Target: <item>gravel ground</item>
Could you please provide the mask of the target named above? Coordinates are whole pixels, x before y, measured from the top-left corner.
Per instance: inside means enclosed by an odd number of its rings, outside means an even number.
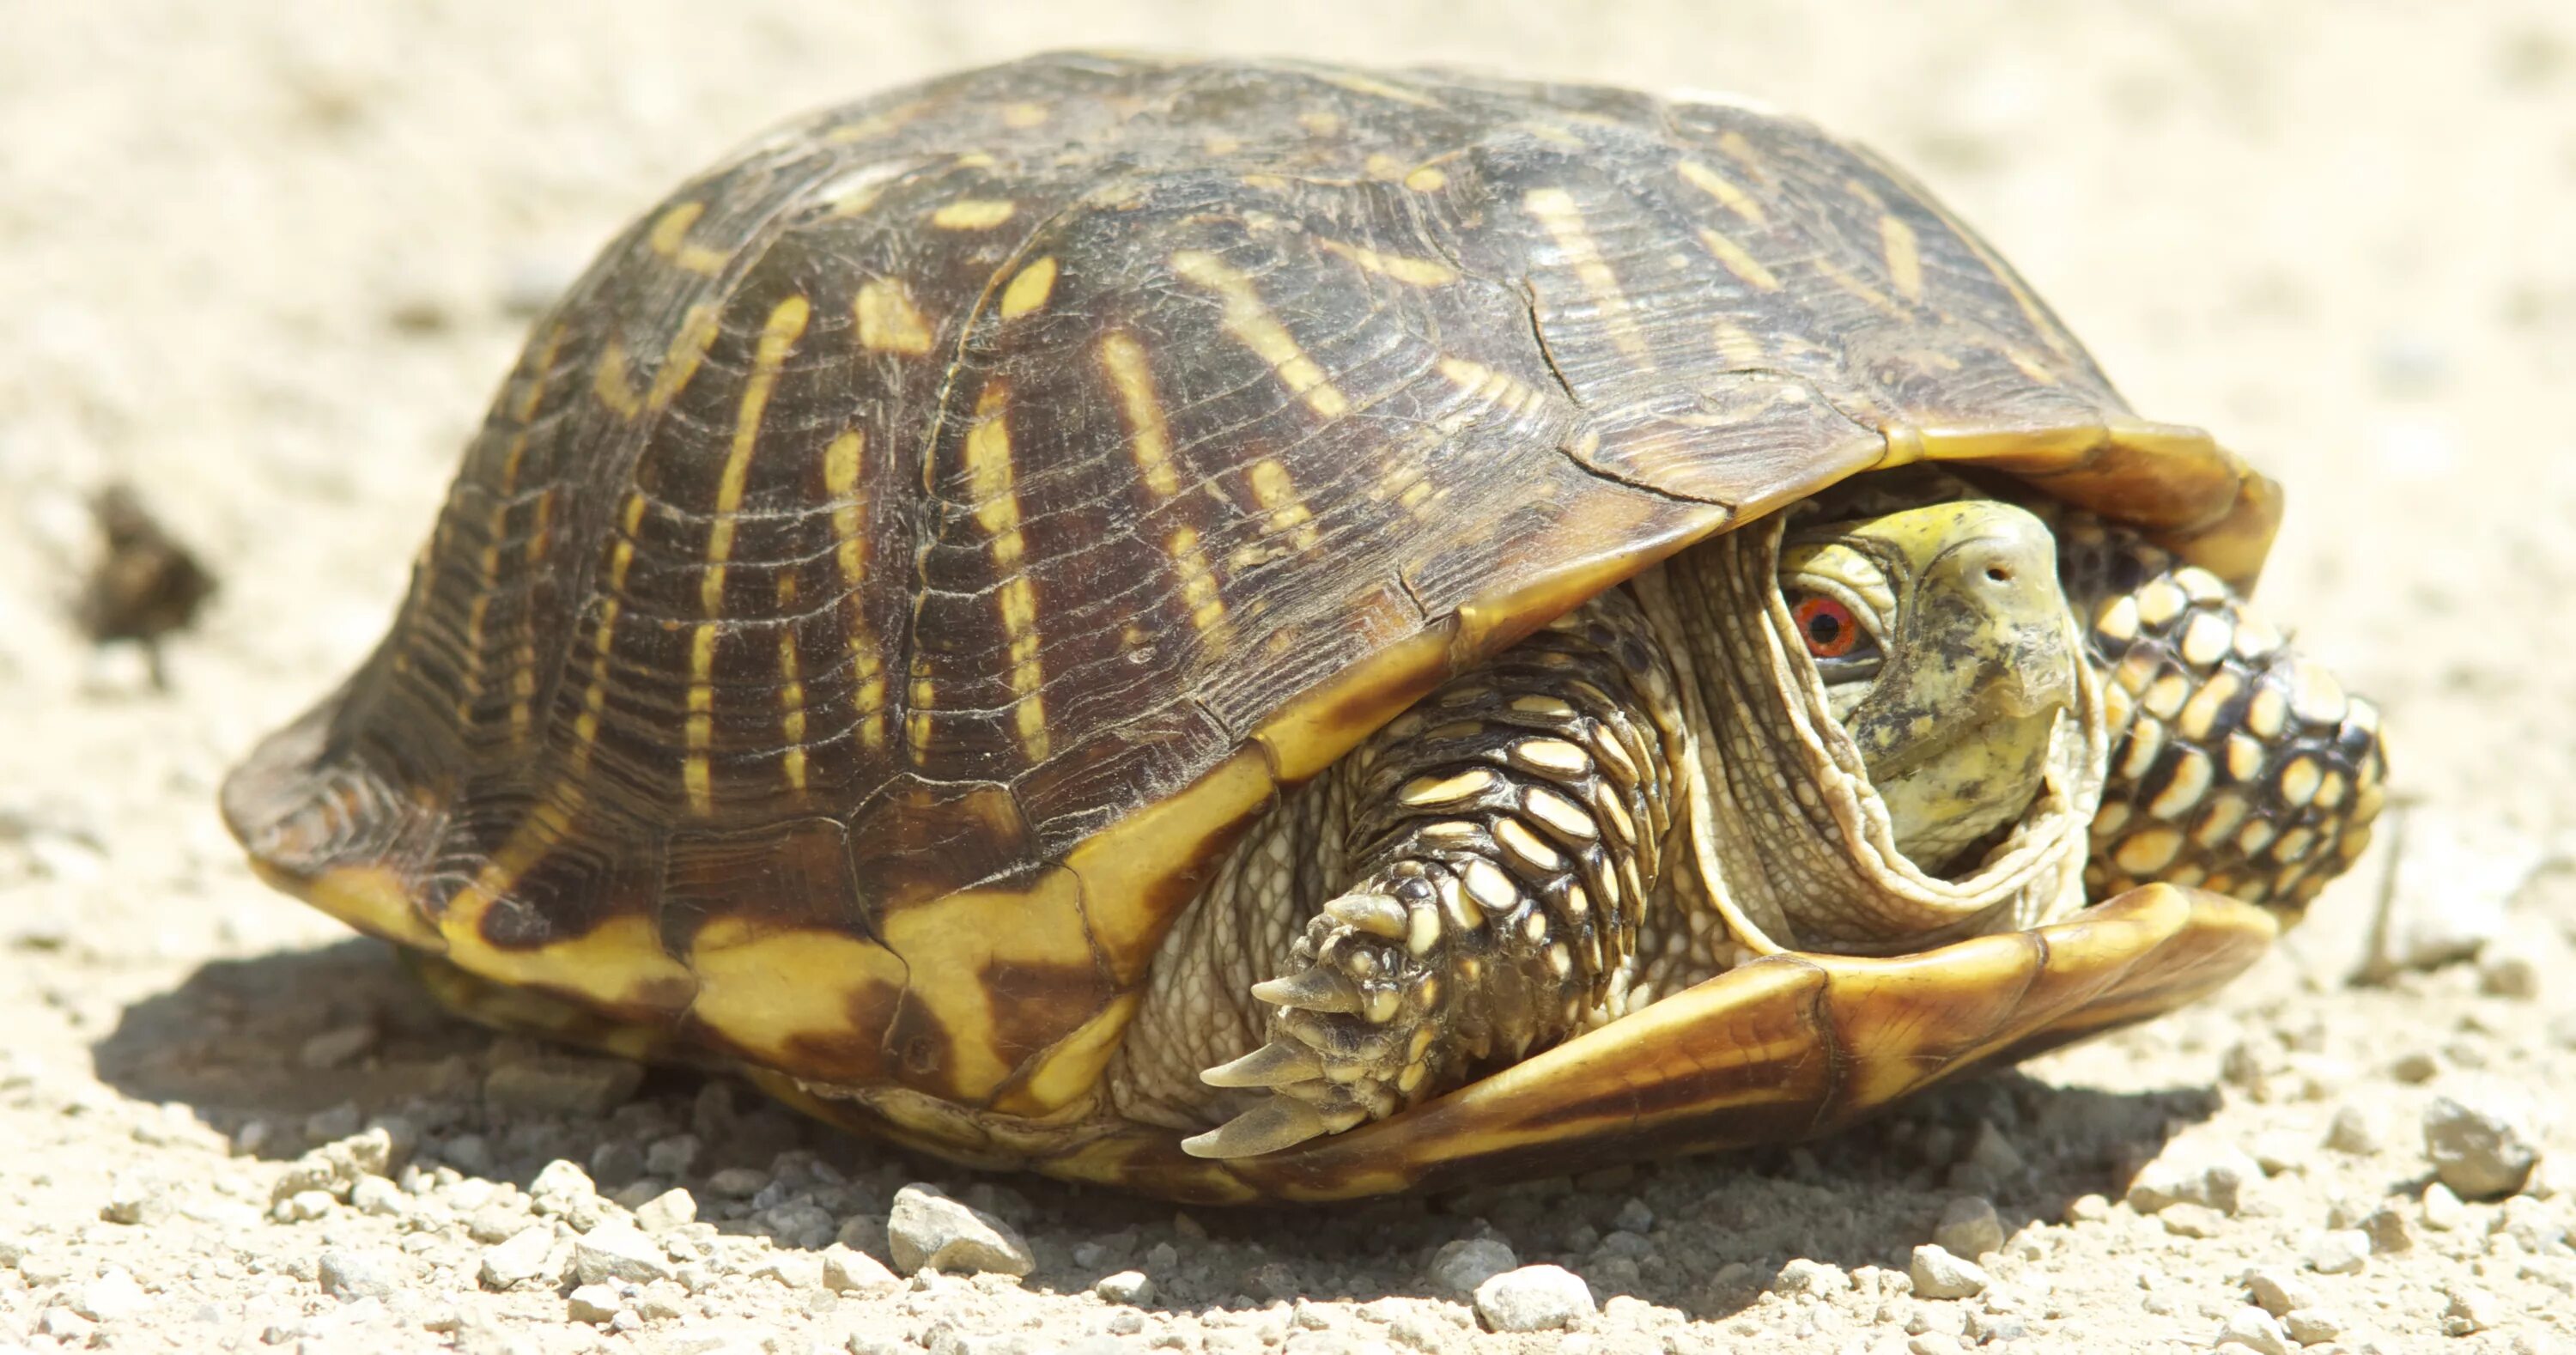
[[[2553,413],[2576,383],[2576,22],[2561,3],[1949,4],[1634,3],[1574,21],[1560,4],[1057,2],[943,6],[740,3],[102,3],[8,6],[0,68],[0,948],[0,1348],[987,1353],[1060,1350],[1557,1351],[2576,1350],[2576,700],[2575,432]],[[341,675],[379,633],[461,444],[535,308],[623,218],[729,144],[789,113],[934,70],[1077,42],[1456,61],[1653,86],[1733,88],[1809,112],[1909,162],[2022,265],[2150,414],[2211,424],[2293,488],[2267,596],[2317,653],[2386,705],[2403,799],[2373,855],[2279,955],[2204,1008],[1943,1093],[1853,1134],[1801,1148],[1327,1211],[1190,1212],[1023,1179],[986,1179],[816,1131],[729,1084],[569,1057],[442,1019],[385,954],[258,887],[217,825],[210,799],[226,762]],[[92,544],[83,498],[110,477],[131,480],[225,580],[200,627],[168,646],[166,691],[137,650],[84,644],[68,606]]]

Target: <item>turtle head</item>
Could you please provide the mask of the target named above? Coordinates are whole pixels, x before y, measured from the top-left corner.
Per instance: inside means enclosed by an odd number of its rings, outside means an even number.
[[[1824,683],[1829,707],[1855,745],[1889,813],[1898,849],[1926,872],[1939,873],[1962,850],[2024,814],[2041,785],[2056,719],[2078,705],[2079,637],[2057,577],[2054,537],[2039,517],[2006,503],[1972,499],[1916,507],[1875,517],[1800,526],[1783,541],[1778,577],[1797,632]]]

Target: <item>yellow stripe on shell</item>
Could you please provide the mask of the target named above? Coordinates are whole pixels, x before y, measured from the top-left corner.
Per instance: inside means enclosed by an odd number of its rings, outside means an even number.
[[[1759,200],[1713,168],[1695,161],[1685,160],[1678,163],[1677,170],[1683,179],[1711,196],[1723,207],[1749,224],[1758,228],[1766,225],[1767,218]]]
[[[1328,238],[1317,242],[1328,252],[1348,260],[1366,271],[1417,287],[1438,287],[1457,281],[1458,275],[1454,269],[1438,261],[1390,254]]]
[[[1013,201],[997,199],[965,198],[942,205],[931,214],[931,224],[939,229],[973,231],[988,230],[1004,224],[1016,213],[1017,205]]]
[[[810,304],[802,295],[790,295],[774,305],[764,326],[740,400],[727,458],[722,468],[705,555],[708,568],[701,580],[700,596],[703,613],[711,617],[721,614],[726,571],[736,532],[736,518],[745,495],[750,462],[757,449],[761,425],[767,405],[785,363],[810,316]]]
[[[853,305],[860,346],[872,351],[919,355],[929,353],[934,339],[928,322],[915,305],[906,286],[897,278],[874,278],[859,286]]]
[[[1017,318],[1041,309],[1048,301],[1059,270],[1058,261],[1052,256],[1042,256],[1020,269],[1003,289],[998,311],[1004,319]]]
[[[1571,194],[1562,189],[1540,188],[1525,194],[1523,205],[1547,231],[1595,306],[1599,309],[1613,345],[1626,356],[1644,366],[1653,366],[1651,349],[1636,322],[1616,272],[1604,258]]]
[[[1214,253],[1185,249],[1172,255],[1170,264],[1175,274],[1190,284],[1215,293],[1221,302],[1224,328],[1271,367],[1283,383],[1317,414],[1330,419],[1345,413],[1349,402],[1262,300],[1250,277]]]

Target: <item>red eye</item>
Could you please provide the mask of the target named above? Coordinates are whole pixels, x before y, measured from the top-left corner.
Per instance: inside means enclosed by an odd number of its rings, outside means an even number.
[[[1796,604],[1792,615],[1810,653],[1819,658],[1840,658],[1849,654],[1861,638],[1862,630],[1847,607],[1839,601],[1823,596],[1811,596]]]

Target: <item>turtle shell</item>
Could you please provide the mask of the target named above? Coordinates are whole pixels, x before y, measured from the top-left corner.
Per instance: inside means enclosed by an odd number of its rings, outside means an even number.
[[[534,992],[807,1085],[892,1089],[1009,1117],[1074,1115],[1114,1048],[1165,929],[1242,826],[1442,679],[1672,552],[1863,471],[1929,459],[1988,466],[2139,528],[2233,581],[2251,582],[2279,514],[2276,489],[2198,431],[2136,420],[2085,353],[1996,254],[1906,177],[1806,123],[1735,105],[1432,73],[1054,54],[897,91],[786,127],[689,183],[619,237],[535,331],[468,452],[388,638],[343,689],[261,746],[224,789],[224,811],[265,877],[373,934],[435,954],[478,982]]]

